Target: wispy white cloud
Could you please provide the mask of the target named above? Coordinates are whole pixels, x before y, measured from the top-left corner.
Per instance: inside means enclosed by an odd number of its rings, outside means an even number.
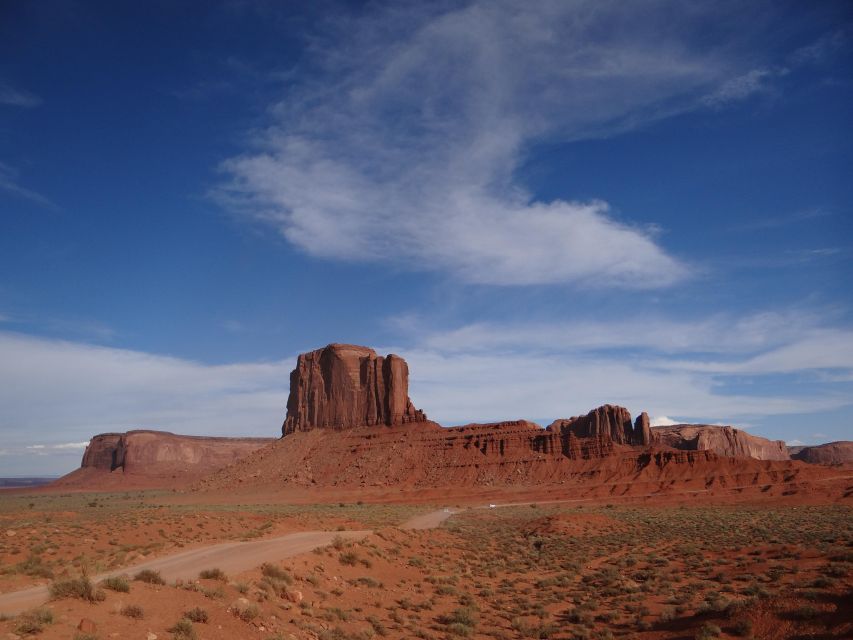
[[[0,162],[0,191],[5,191],[12,195],[49,209],[58,209],[57,205],[49,199],[41,194],[20,185],[18,179],[18,171],[6,164]]]
[[[768,89],[773,79],[787,74],[787,69],[768,69],[764,68],[751,70],[744,74],[725,81],[718,89],[702,98],[703,103],[712,107],[721,107],[733,102],[740,101],[753,95]]]
[[[567,320],[546,322],[476,323],[445,330],[432,330],[426,324],[411,316],[391,324],[404,334],[414,336],[421,345],[443,351],[537,350],[556,351],[621,349],[625,348],[650,350],[671,354],[751,354],[794,343],[822,330],[817,315],[805,311],[757,313],[743,316],[721,313],[699,319],[679,320],[659,315],[637,314],[627,318],[602,321]]]
[[[39,106],[42,102],[41,98],[33,94],[23,90],[15,88],[4,82],[0,81],[0,105],[14,106],[19,107],[30,108]]]
[[[390,261],[409,268],[444,271],[465,282],[506,285],[566,283],[647,288],[667,286],[687,278],[691,267],[665,249],[648,228],[601,200],[537,201],[515,177],[531,148],[543,139],[568,141],[612,135],[680,113],[746,99],[788,72],[786,67],[769,64],[745,67],[744,57],[722,44],[689,37],[717,15],[715,9],[675,4],[662,11],[618,2],[544,2],[522,7],[510,2],[471,2],[460,8],[381,8],[365,17],[331,19],[332,36],[313,39],[313,66],[304,71],[312,79],[288,86],[288,96],[270,110],[271,122],[254,134],[253,149],[222,164],[227,179],[215,195],[232,209],[277,228],[294,246],[319,257],[358,261]]]
[[[853,404],[848,383],[853,379],[853,333],[843,328],[829,327],[816,314],[792,311],[737,317],[723,314],[691,321],[639,315],[627,320],[573,321],[538,323],[474,324],[444,331],[431,331],[411,316],[396,326],[415,347],[404,351],[411,362],[413,397],[440,420],[459,421],[478,415],[491,419],[512,416],[553,418],[609,402],[621,403],[633,411],[647,410],[663,426],[678,416],[678,422],[702,421],[746,427],[759,417],[833,410]],[[775,384],[769,389],[759,383],[767,376],[797,376],[797,383]],[[790,391],[804,382],[816,383],[810,395]]]

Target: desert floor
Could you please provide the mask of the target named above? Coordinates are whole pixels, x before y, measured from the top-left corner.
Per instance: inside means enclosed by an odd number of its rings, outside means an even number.
[[[133,638],[152,639],[317,638],[325,640],[387,638],[853,638],[853,510],[846,500],[829,504],[755,500],[724,504],[686,495],[657,504],[648,500],[553,502],[553,494],[540,504],[491,507],[478,495],[414,504],[366,504],[351,500],[357,493],[342,495],[343,501],[303,504],[279,496],[205,495],[165,491],[108,493],[0,492],[0,638],[35,637],[50,639]],[[40,585],[44,603],[17,614],[16,593]]]

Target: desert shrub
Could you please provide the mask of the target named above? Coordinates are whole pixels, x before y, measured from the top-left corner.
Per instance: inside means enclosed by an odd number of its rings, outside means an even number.
[[[712,623],[708,622],[704,623],[695,636],[695,640],[708,640],[720,636],[722,632],[720,628]]]
[[[197,635],[191,621],[185,618],[175,623],[172,627],[168,629],[173,635],[174,640],[197,640]]]
[[[339,560],[342,564],[350,566],[354,566],[359,562],[359,557],[357,553],[353,551],[350,551],[339,554]]]
[[[106,588],[117,592],[128,593],[130,590],[130,584],[126,576],[111,576],[102,581],[101,585]]]
[[[265,563],[261,566],[262,574],[266,577],[282,581],[289,585],[293,583],[293,578],[288,571],[275,565],[269,563]]]
[[[52,611],[45,609],[34,609],[19,616],[15,629],[16,633],[24,635],[32,635],[41,633],[46,625],[52,624],[54,620]]]
[[[140,571],[134,576],[134,580],[157,585],[162,585],[166,583],[161,576],[159,571],[146,569],[141,571]]]
[[[104,591],[96,588],[88,577],[79,577],[81,578],[70,579],[53,582],[48,589],[52,599],[71,598],[76,598],[91,602],[103,601],[106,597]]]
[[[144,616],[144,611],[142,607],[138,605],[126,605],[121,609],[120,613],[125,616],[134,619],[142,619]]]
[[[247,600],[242,599],[231,606],[231,613],[245,622],[249,622],[257,617],[260,613],[259,608],[254,604],[249,604]]]
[[[227,576],[221,569],[217,568],[213,568],[202,570],[199,574],[199,579],[210,579],[214,580],[227,581]]]
[[[383,588],[383,583],[380,582],[371,577],[366,576],[357,578],[354,583],[363,585],[369,588]]]
[[[207,623],[209,619],[208,613],[203,609],[199,607],[196,607],[184,613],[184,617],[192,622],[201,623]]]
[[[733,628],[736,635],[743,637],[748,637],[752,635],[753,626],[752,622],[748,619],[743,619],[736,621]]]
[[[450,613],[439,617],[439,622],[447,626],[449,631],[456,635],[471,635],[477,624],[477,619],[476,610],[471,607],[459,607]],[[461,633],[459,627],[467,627],[468,633]]]
[[[206,597],[212,599],[221,599],[225,597],[225,591],[222,585],[218,585],[214,588],[210,589],[201,587],[200,592]]]
[[[386,636],[388,632],[384,625],[382,623],[376,616],[370,615],[366,619],[373,629],[376,634],[380,636]]]
[[[15,565],[15,570],[28,576],[52,579],[54,576],[52,569],[44,563],[40,555],[31,554],[27,559]]]

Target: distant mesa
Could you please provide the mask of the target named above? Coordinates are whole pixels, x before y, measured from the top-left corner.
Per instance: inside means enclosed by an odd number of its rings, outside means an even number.
[[[853,463],[853,441],[837,441],[819,445],[794,447],[787,447],[793,459],[813,464],[832,465],[843,465]]]
[[[653,440],[657,444],[680,450],[709,450],[726,457],[752,458],[762,460],[789,460],[790,456],[784,442],[780,440],[771,440],[758,436],[752,435],[731,426],[724,426],[700,424],[678,424],[670,426],[652,428]]]
[[[236,438],[180,435],[164,431],[148,430],[133,430],[121,433],[106,433],[93,436],[83,455],[80,469],[59,479],[57,483],[61,485],[89,484],[93,481],[110,484],[105,475],[115,476],[112,483],[121,482],[122,476],[128,484],[151,486],[174,484],[175,479],[190,480],[198,478],[236,461],[247,454],[273,442],[274,438]]]
[[[414,407],[408,395],[408,366],[404,359],[392,354],[382,358],[371,348],[335,343],[314,351],[300,355],[290,377],[290,390],[287,406],[287,414],[282,429],[283,435],[317,428],[340,429],[362,426],[395,425],[426,421],[426,415]]]
[[[85,450],[81,466],[110,471],[121,470],[127,473],[150,473],[158,470],[171,471],[177,467],[184,470],[201,469],[207,471],[230,463],[245,454],[272,442],[273,438],[237,438],[179,435],[163,431],[147,430],[133,430],[123,433],[110,433],[94,436]]]

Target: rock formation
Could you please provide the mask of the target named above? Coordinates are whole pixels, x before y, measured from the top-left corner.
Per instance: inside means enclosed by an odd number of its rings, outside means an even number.
[[[274,438],[234,438],[179,435],[167,432],[148,430],[135,430],[122,433],[107,433],[94,436],[84,452],[80,469],[56,481],[59,485],[72,486],[78,483],[105,482],[104,475],[134,476],[134,482],[148,486],[168,484],[165,480],[179,477],[193,479],[221,468],[260,448],[273,442]]]
[[[566,434],[570,433],[579,438],[597,437],[606,435],[615,443],[619,444],[639,446],[648,446],[651,440],[648,414],[643,412],[632,425],[631,413],[624,407],[606,404],[591,411],[585,416],[554,420],[549,426],[549,430]]]
[[[824,444],[812,446],[790,447],[788,449],[793,459],[815,464],[830,465],[840,465],[853,463],[853,441],[837,441]]]
[[[743,486],[755,487],[750,495],[777,496],[813,491],[815,485],[805,485],[820,477],[821,468],[793,462],[722,457],[711,451],[660,450],[615,444],[608,434],[580,439],[570,432],[560,433],[523,420],[445,428],[429,421],[381,428],[365,427],[336,431],[321,429],[293,433],[202,479],[194,488],[213,491],[239,488],[247,493],[277,487],[301,498],[310,490],[359,499],[370,491],[383,499],[398,499],[408,491],[412,499],[442,501],[454,493],[475,492],[468,495],[499,496],[501,500],[512,500],[516,490],[535,487],[540,500],[544,495],[555,499],[608,498],[676,494],[681,492],[690,499],[713,492],[746,494]]]
[[[392,425],[426,421],[425,414],[415,408],[408,396],[408,368],[405,360],[396,355],[378,356],[374,350],[359,345],[331,344],[324,348],[300,355],[290,377],[290,392],[287,404],[287,414],[282,429],[283,435],[318,428],[345,429],[361,426]]]
[[[780,440],[773,441],[762,437],[752,435],[730,426],[724,426],[697,424],[681,424],[669,426],[651,428],[653,443],[682,450],[708,450],[727,457],[753,458],[761,460],[790,460],[785,443]]]

